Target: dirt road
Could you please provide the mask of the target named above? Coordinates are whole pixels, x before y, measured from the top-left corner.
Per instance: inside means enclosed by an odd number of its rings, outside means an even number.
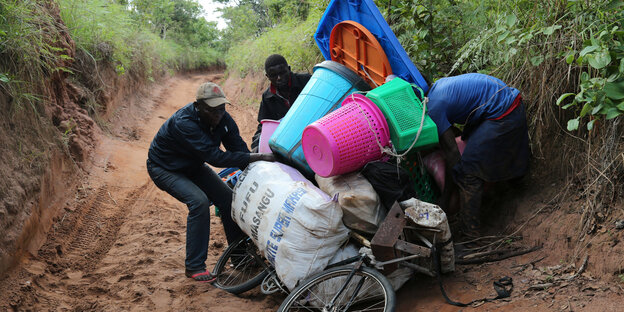
[[[187,208],[172,197],[156,188],[146,173],[145,160],[150,142],[164,120],[182,106],[193,100],[196,88],[203,82],[222,80],[221,74],[198,74],[177,77],[154,89],[150,96],[137,107],[120,107],[111,122],[110,133],[101,137],[92,168],[75,193],[75,198],[69,198],[60,217],[48,234],[46,242],[37,254],[26,259],[0,283],[0,310],[67,311],[274,311],[283,299],[283,295],[264,296],[257,289],[237,297],[206,284],[198,283],[184,277],[184,245]],[[527,292],[537,267],[531,264],[528,271],[514,265],[528,264],[542,255],[536,253],[496,263],[473,266],[459,266],[457,273],[445,278],[445,285],[453,299],[465,301],[495,295],[490,283],[503,275],[513,274],[517,286],[512,301],[501,301],[483,305],[477,310],[554,310],[613,310],[622,297],[606,290],[599,291],[604,285],[593,283],[590,292],[582,293],[580,285],[570,283],[568,288],[561,287],[555,292]],[[456,311],[460,308],[445,304],[434,279],[419,277],[414,279],[398,292],[399,300],[398,311],[435,310]],[[256,126],[254,107],[235,104],[227,107],[240,127],[244,139],[249,143]],[[213,267],[224,248],[225,239],[218,218],[213,217],[211,227],[211,244],[207,265]]]
[[[61,218],[48,235],[47,241],[36,256],[26,260],[0,287],[2,300],[0,310],[9,309],[42,311],[46,310],[143,311],[153,310],[220,311],[246,310],[251,311],[273,311],[278,303],[272,298],[251,293],[239,298],[206,284],[198,283],[184,277],[184,245],[187,207],[159,189],[150,181],[145,168],[147,150],[152,138],[166,118],[186,103],[193,101],[197,87],[203,82],[210,80],[217,81],[222,75],[178,76],[154,90],[155,98],[145,101],[138,107],[122,107],[117,113],[117,124],[111,126],[113,134],[102,136],[89,176],[80,185],[75,198],[69,200]],[[225,240],[218,219],[213,217],[208,266],[213,267],[224,247]],[[234,105],[228,108],[239,124],[248,124],[253,127],[243,131],[243,135],[250,139],[255,126],[255,113],[252,108],[245,109]]]

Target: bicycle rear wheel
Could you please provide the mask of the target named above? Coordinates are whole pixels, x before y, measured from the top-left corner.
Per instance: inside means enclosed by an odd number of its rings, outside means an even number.
[[[239,294],[258,286],[269,272],[268,268],[264,262],[263,258],[258,249],[249,237],[243,237],[228,247],[218,261],[212,274],[217,277],[213,285],[234,294]]]
[[[353,266],[346,265],[326,270],[313,276],[292,291],[279,308],[279,312],[294,311],[378,311],[393,312],[395,307],[395,292],[386,277],[374,269],[366,267],[357,270],[345,289],[336,299],[332,305],[331,302],[346,281],[348,276],[353,270]]]

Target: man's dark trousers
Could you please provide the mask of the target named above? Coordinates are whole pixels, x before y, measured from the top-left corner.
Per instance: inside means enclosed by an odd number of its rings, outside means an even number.
[[[158,187],[187,205],[189,210],[187,218],[186,249],[185,267],[188,271],[205,270],[210,232],[210,207],[212,202],[219,208],[227,240],[230,245],[244,234],[231,217],[232,191],[208,165],[204,164],[194,172],[188,173],[182,173],[169,171],[148,160],[147,165],[147,170],[151,178]]]

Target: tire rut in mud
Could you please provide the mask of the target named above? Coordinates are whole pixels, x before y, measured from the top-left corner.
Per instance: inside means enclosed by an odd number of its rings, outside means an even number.
[[[33,260],[44,267],[35,273],[27,265],[17,270],[7,278],[0,292],[5,294],[0,295],[0,310],[12,310],[16,311],[45,309],[65,303],[77,310],[100,310],[97,301],[87,299],[91,295],[106,293],[107,289],[100,287],[98,281],[104,277],[93,272],[117,239],[119,230],[124,223],[130,207],[139,204],[136,200],[145,191],[145,187],[138,188],[120,200],[115,200],[110,193],[115,188],[104,185],[94,190],[87,187],[81,188],[76,195],[78,199],[73,208],[67,207],[57,223],[49,230],[46,241]],[[67,285],[68,274],[81,274],[81,285]],[[66,293],[62,302],[58,302],[58,296],[47,296],[49,292]]]
[[[67,220],[58,224],[58,228],[48,237],[48,241],[40,252],[40,256],[49,263],[51,261],[64,268],[68,268],[87,272],[93,270],[97,264],[110,248],[116,239],[117,232],[123,223],[126,210],[122,208],[110,194],[108,185],[104,185],[87,196]]]

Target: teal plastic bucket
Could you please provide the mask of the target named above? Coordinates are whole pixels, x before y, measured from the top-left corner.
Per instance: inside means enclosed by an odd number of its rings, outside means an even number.
[[[356,91],[367,91],[371,89],[365,81],[354,72],[343,65],[333,61],[324,61],[314,67],[313,75],[293,104],[272,135],[269,141],[269,146],[273,153],[279,156],[304,173],[310,175],[315,174],[306,162],[301,144],[302,135],[305,127],[338,108],[346,97]]]

